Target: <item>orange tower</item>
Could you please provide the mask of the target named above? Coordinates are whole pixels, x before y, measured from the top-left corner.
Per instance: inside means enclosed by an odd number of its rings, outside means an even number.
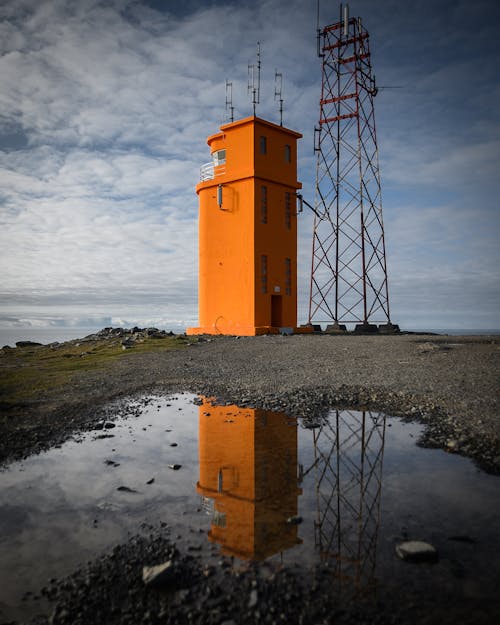
[[[207,399],[199,408],[199,464],[200,478],[197,484],[197,492],[204,497],[204,506],[212,515],[208,540],[219,544],[222,553],[244,559],[261,560],[288,549],[302,542],[297,535],[297,525],[287,523],[287,519],[297,514],[298,497],[302,492],[297,483],[297,423],[280,413],[234,406],[213,406]]]
[[[196,188],[199,199],[199,327],[186,329],[188,334],[210,334],[253,335],[297,330],[297,288],[296,284],[297,246],[296,191],[302,187],[297,180],[297,140],[303,135],[254,116],[221,126],[220,132],[207,138],[213,160],[201,168],[201,181]]]

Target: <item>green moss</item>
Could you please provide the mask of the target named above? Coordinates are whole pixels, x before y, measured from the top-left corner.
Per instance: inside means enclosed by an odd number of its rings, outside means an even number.
[[[193,339],[182,336],[160,338],[147,338],[142,342],[137,342],[130,349],[124,350],[120,338],[78,343],[67,343],[54,347],[45,346],[18,348],[3,351],[0,360],[0,402],[5,407],[21,404],[26,401],[32,401],[46,394],[64,390],[76,376],[92,371],[105,370],[121,358],[133,359],[136,355],[151,352],[160,352],[183,348],[189,342],[193,342]]]

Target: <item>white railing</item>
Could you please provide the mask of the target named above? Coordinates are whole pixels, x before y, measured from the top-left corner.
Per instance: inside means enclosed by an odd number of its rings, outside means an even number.
[[[200,168],[200,180],[201,182],[213,179],[214,177],[214,164],[212,161],[202,165]]]
[[[225,173],[225,167],[219,166],[218,165],[216,169],[213,162],[214,161],[203,164],[200,168],[200,181],[202,182],[214,179],[217,176]]]

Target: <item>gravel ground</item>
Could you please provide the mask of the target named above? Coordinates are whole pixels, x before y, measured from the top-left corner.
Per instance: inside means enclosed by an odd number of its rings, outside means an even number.
[[[311,420],[325,413],[331,406],[373,409],[414,419],[427,425],[421,444],[439,447],[473,458],[484,470],[500,474],[500,426],[499,403],[500,339],[496,337],[451,337],[423,335],[365,336],[296,335],[247,338],[221,337],[204,339],[178,351],[123,355],[106,373],[84,372],[63,394],[47,392],[34,403],[26,403],[4,415],[0,423],[0,454],[4,462],[44,449],[93,424],[97,420],[127,409],[127,398],[147,392],[189,391],[217,397],[224,402],[278,410]],[[52,617],[35,620],[36,625],[85,625],[198,623],[232,625],[243,623],[360,624],[461,623],[479,624],[495,622],[500,613],[499,601],[494,597],[488,606],[472,599],[456,604],[444,602],[436,604],[433,596],[406,596],[400,591],[350,600],[333,592],[331,573],[322,567],[311,569],[252,564],[234,566],[228,559],[210,567],[191,554],[180,554],[163,530],[151,530],[151,534],[134,538],[43,591],[55,605]],[[146,588],[141,579],[141,566],[172,560],[176,574],[164,589]]]
[[[125,355],[104,373],[84,372],[62,393],[47,392],[34,402],[28,402],[4,415],[0,422],[0,462],[22,457],[65,439],[71,432],[89,427],[102,413],[107,402],[149,391],[187,391],[198,392],[242,405],[281,410],[294,416],[314,418],[334,405],[341,407],[362,407],[413,418],[428,425],[421,444],[439,447],[474,458],[485,470],[500,474],[500,337],[455,337],[416,335],[369,336],[294,335],[296,336],[228,337],[209,338],[177,351]]]
[[[237,564],[225,558],[213,565],[203,565],[198,557],[179,553],[168,537],[168,530],[151,527],[148,535],[137,535],[61,582],[55,581],[41,592],[56,604],[50,618],[35,618],[30,625],[305,625],[457,625],[491,625],[497,621],[500,607],[497,597],[487,602],[470,599],[464,602],[441,602],[436,606],[436,596],[431,592],[427,596],[403,589],[380,592],[375,585],[352,591],[347,583],[341,584],[327,564],[308,568],[254,563]],[[143,582],[141,572],[145,562],[149,566],[169,561],[171,574],[161,584],[147,587]]]

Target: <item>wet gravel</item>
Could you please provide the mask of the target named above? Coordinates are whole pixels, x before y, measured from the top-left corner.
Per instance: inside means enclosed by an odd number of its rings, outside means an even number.
[[[417,420],[428,425],[420,444],[444,449],[473,458],[484,470],[500,474],[500,337],[469,337],[416,335],[372,336],[297,335],[293,336],[233,337],[205,338],[181,350],[161,353],[133,354],[133,348],[105,372],[83,371],[64,392],[53,391],[4,413],[0,421],[0,463],[19,458],[61,442],[74,432],[95,427],[95,422],[138,409],[127,407],[126,398],[146,392],[174,392],[183,390],[217,397],[222,402],[288,412],[294,416],[315,419],[333,407],[363,407]]]
[[[95,428],[96,423],[111,422],[117,415],[137,414],[141,407],[127,400],[148,393],[188,391],[216,397],[222,402],[282,411],[314,421],[333,407],[368,408],[422,422],[427,425],[420,443],[471,457],[483,469],[500,475],[500,449],[499,384],[500,345],[498,337],[392,336],[311,336],[220,337],[203,339],[179,351],[142,354],[127,353],[104,373],[84,372],[64,393],[49,391],[35,401],[12,408],[0,420],[0,460],[5,463],[52,446],[83,430]],[[86,625],[195,623],[229,625],[244,623],[358,624],[367,623],[492,623],[500,614],[499,602],[493,598],[490,605],[470,599],[456,605],[436,601],[434,595],[407,595],[400,591],[372,592],[355,597],[336,593],[329,567],[283,567],[254,563],[243,565],[224,558],[212,566],[205,564],[195,555],[178,551],[166,528],[151,528],[63,580],[56,580],[42,592],[51,602],[52,616],[35,619],[32,625]],[[142,566],[172,560],[177,575],[163,588],[147,588],[141,578]]]
[[[376,585],[357,589],[339,584],[333,569],[326,565],[312,567],[284,566],[256,563],[238,564],[226,557],[211,565],[203,564],[199,558],[190,554],[181,554],[170,540],[166,528],[149,528],[149,533],[135,536],[125,544],[115,547],[111,552],[82,568],[64,580],[53,580],[40,594],[49,598],[53,606],[51,615],[35,617],[29,625],[172,625],[185,624],[208,625],[284,624],[299,625],[392,625],[408,623],[433,624],[492,625],[499,613],[499,601],[493,598],[490,603],[472,599],[465,603],[436,603],[436,596],[431,593],[425,596],[403,591],[380,591]],[[159,585],[148,586],[143,582],[142,571],[144,565],[150,566],[170,562],[172,574]]]

